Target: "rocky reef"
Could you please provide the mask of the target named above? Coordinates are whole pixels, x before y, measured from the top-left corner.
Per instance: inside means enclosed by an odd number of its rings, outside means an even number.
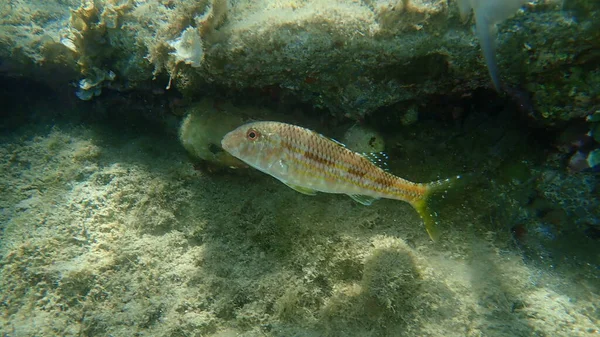
[[[216,85],[236,89],[275,87],[316,107],[323,107],[332,114],[359,120],[380,108],[396,104],[409,108],[413,102],[440,93],[463,93],[479,87],[490,87],[492,82],[471,23],[460,19],[458,2],[441,0],[365,1],[289,1],[153,0],[141,2],[122,0],[49,1],[42,4],[16,0],[1,5],[0,30],[0,55],[4,71],[17,76],[62,73],[61,79],[73,81],[74,91],[81,99],[91,99],[105,88],[121,91],[157,87],[177,89],[187,97],[197,96],[208,87]],[[600,87],[599,50],[600,32],[598,19],[600,3],[590,0],[557,1],[539,0],[527,4],[519,11],[513,11],[523,2],[511,1],[508,12],[489,20],[489,31],[498,23],[497,36],[483,41],[497,46],[497,83],[501,81],[509,92],[515,87],[527,94],[532,119],[544,125],[553,125],[562,121],[584,117],[598,107]],[[463,8],[494,8],[489,0],[462,2]]]

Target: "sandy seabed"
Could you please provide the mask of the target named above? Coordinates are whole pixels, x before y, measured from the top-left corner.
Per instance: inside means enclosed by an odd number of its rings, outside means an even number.
[[[492,205],[499,190],[472,190],[467,197],[440,210],[447,215],[440,242],[430,242],[417,214],[408,204],[384,199],[367,208],[344,196],[320,194],[312,198],[298,193],[260,172],[212,174],[194,169],[175,137],[120,130],[106,126],[78,126],[57,124],[53,127],[29,125],[4,136],[0,147],[1,253],[0,275],[2,336],[505,336],[600,336],[599,272],[596,266],[564,263],[558,266],[526,258],[507,231],[496,230],[493,217],[471,206],[485,202]]]

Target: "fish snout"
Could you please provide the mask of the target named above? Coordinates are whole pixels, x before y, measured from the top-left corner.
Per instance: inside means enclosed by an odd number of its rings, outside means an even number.
[[[234,147],[234,141],[233,132],[230,132],[226,134],[221,141],[221,147],[226,151],[231,153],[231,151]]]
[[[245,133],[240,131],[240,128],[238,128],[226,134],[221,141],[221,146],[225,151],[229,153],[235,157],[239,157],[241,151],[244,146],[245,138]]]

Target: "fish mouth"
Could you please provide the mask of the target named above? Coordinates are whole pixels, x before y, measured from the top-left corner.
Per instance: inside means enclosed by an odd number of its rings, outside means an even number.
[[[231,132],[229,132],[222,138],[221,142],[221,146],[225,151],[230,152],[229,150],[230,150],[232,145],[231,142],[231,136],[230,138]]]
[[[222,138],[221,143],[221,147],[227,152],[235,156],[235,148],[238,146],[235,144],[239,144],[240,143],[235,140],[240,137],[236,137],[235,132],[235,130],[228,133]]]

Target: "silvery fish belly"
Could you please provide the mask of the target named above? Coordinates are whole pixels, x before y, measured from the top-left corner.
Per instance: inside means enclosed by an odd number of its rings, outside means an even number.
[[[227,134],[222,141],[223,149],[253,167],[276,178],[290,187],[302,193],[312,195],[318,192],[346,194],[362,204],[369,205],[376,199],[385,198],[405,201],[409,203],[418,211],[425,223],[426,229],[434,241],[438,236],[435,226],[436,222],[432,213],[427,206],[427,198],[433,191],[447,188],[452,180],[448,179],[427,184],[414,183],[393,175],[374,164],[375,157],[354,152],[337,142],[311,130],[290,124],[275,122],[254,122],[241,126]]]

